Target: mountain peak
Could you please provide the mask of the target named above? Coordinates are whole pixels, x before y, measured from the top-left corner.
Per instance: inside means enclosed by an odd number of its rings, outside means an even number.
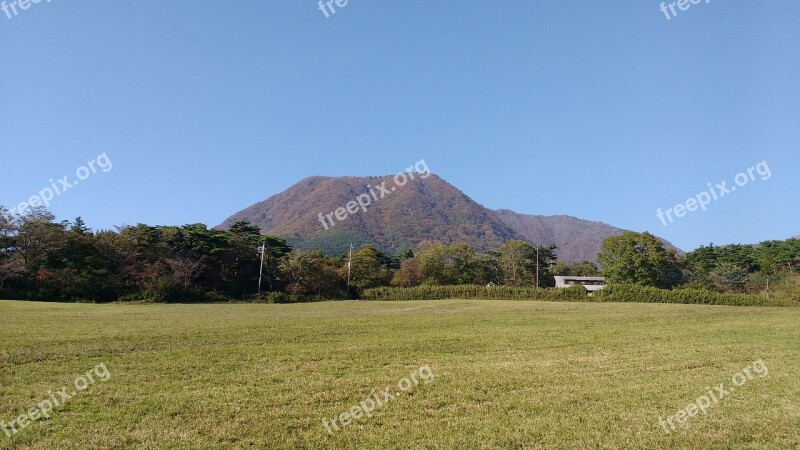
[[[521,239],[540,245],[558,245],[559,260],[571,262],[594,261],[604,238],[626,231],[604,223],[583,220],[569,216],[540,216],[519,214],[509,210],[489,210],[437,175],[429,173],[408,173],[403,175],[326,177],[314,176],[305,178],[286,190],[236,213],[224,221],[218,228],[226,229],[241,220],[258,225],[263,233],[284,237],[295,247],[303,249],[319,249],[333,255],[344,254],[351,244],[372,243],[390,253],[397,254],[426,240],[440,241],[446,244],[469,243],[479,251],[495,250],[508,240]]]
[[[395,175],[363,177],[310,177],[302,180],[285,191],[234,214],[219,226],[224,229],[239,221],[245,221],[259,226],[262,232],[285,237],[298,248],[319,248],[328,253],[337,254],[344,253],[352,240],[355,244],[371,242],[391,253],[397,253],[410,248],[427,239],[448,243],[465,242],[482,251],[498,247],[504,242],[517,237],[494,213],[475,202],[453,186],[434,174],[409,173],[404,175]],[[336,215],[347,210],[349,203],[351,212]]]

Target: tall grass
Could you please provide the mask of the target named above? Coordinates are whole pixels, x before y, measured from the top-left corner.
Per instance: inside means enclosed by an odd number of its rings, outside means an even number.
[[[397,301],[402,300],[432,300],[455,299],[526,300],[567,301],[584,301],[588,298],[586,290],[579,286],[572,287],[565,289],[551,290],[519,287],[497,286],[489,287],[477,285],[458,285],[454,286],[419,286],[410,288],[398,287],[393,288],[387,287],[368,289],[361,293],[361,300]]]
[[[789,299],[770,299],[756,295],[725,293],[718,293],[696,289],[684,289],[668,290],[632,285],[610,285],[589,297],[584,287],[576,286],[564,289],[540,289],[502,286],[490,287],[475,285],[459,285],[457,286],[420,286],[409,288],[396,288],[384,287],[365,290],[361,295],[361,300],[380,301],[466,299],[515,300],[611,302],[672,303],[741,306],[800,306],[800,302]]]
[[[651,287],[645,287],[634,285],[619,284],[608,286],[591,297],[592,301],[603,302],[634,302],[699,304],[737,306],[800,306],[800,302],[789,299],[770,299],[757,295],[733,293],[720,293],[699,289],[684,289],[664,290]]]

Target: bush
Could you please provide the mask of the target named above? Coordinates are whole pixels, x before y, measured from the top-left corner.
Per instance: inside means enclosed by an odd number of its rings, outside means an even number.
[[[402,287],[383,287],[365,290],[361,294],[361,300],[381,301],[428,300],[457,299],[485,299],[508,300],[536,300],[559,301],[584,301],[588,298],[586,290],[580,286],[576,286],[565,289],[550,290],[542,289],[501,286],[488,287],[477,285],[458,285],[454,286],[420,286],[408,288]]]
[[[24,293],[16,290],[0,289],[0,299],[7,300],[27,300],[28,298]]]
[[[230,302],[230,298],[215,291],[208,292],[194,289],[186,290],[181,290],[175,289],[168,292],[156,290],[149,290],[139,293],[131,293],[120,296],[118,301],[123,302],[169,303],[225,303]]]
[[[719,293],[701,289],[686,288],[671,290],[664,290],[651,287],[644,287],[636,285],[620,284],[610,285],[593,295],[592,301],[603,302],[634,302],[699,304],[737,306],[800,306],[800,302],[782,299],[768,299],[763,296],[733,293]]]
[[[774,284],[772,291],[772,296],[789,299],[800,302],[800,275],[792,273],[790,273],[783,276],[781,280]]]
[[[313,302],[325,301],[329,300],[323,297],[310,295],[289,294],[282,292],[267,292],[256,296],[254,301],[261,303],[274,304],[308,303]]]
[[[501,286],[491,287],[469,285],[449,286],[420,286],[409,288],[397,287],[393,288],[385,287],[365,290],[361,295],[361,300],[380,301],[430,300],[455,299],[529,300],[554,301],[623,302],[700,304],[738,306],[800,306],[800,301],[784,299],[769,299],[755,295],[724,293],[718,293],[700,289],[685,289],[667,290],[635,285],[617,284],[596,292],[590,297],[582,286],[574,286],[564,289],[554,289],[550,290]]]

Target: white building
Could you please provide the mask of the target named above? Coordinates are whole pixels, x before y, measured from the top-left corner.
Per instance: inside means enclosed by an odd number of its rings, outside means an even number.
[[[592,277],[570,276],[555,276],[555,288],[566,288],[577,285],[582,286],[590,293],[603,289],[606,285],[606,281],[604,277]]]

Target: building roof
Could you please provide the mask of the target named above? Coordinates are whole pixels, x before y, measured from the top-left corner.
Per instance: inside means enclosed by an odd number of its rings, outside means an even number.
[[[555,276],[554,278],[558,280],[565,280],[567,279],[577,281],[606,281],[605,277],[595,277],[573,276]]]

